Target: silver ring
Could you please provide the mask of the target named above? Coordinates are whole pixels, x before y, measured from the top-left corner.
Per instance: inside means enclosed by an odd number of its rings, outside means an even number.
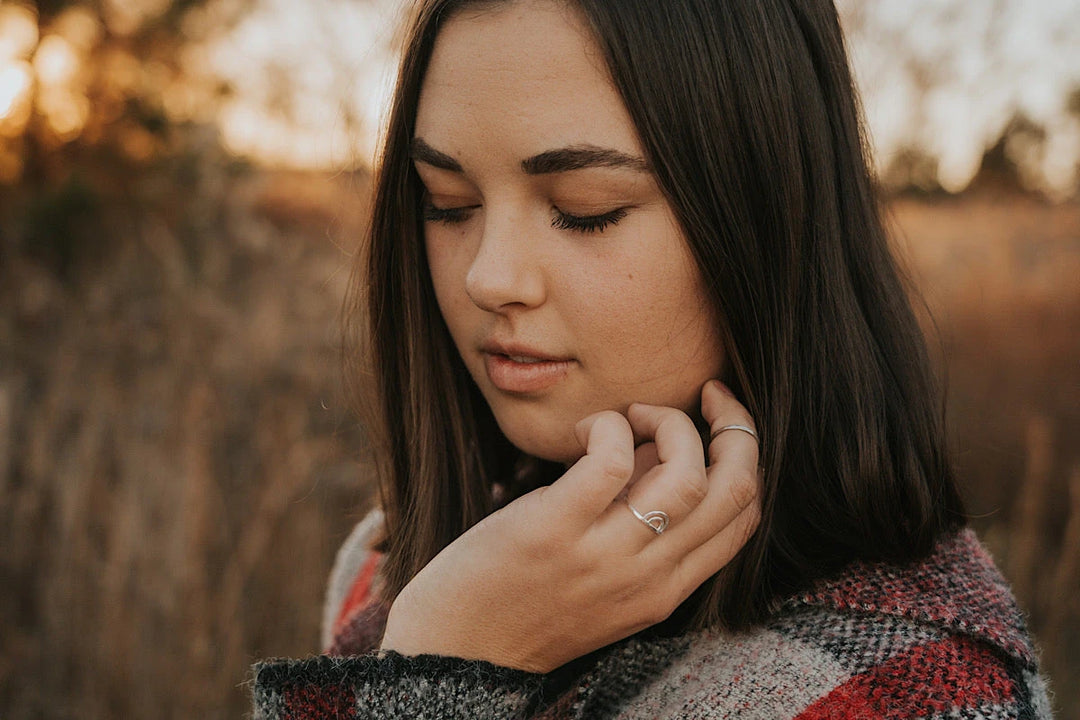
[[[642,515],[630,502],[628,495],[623,497],[626,504],[635,517],[650,528],[658,535],[664,532],[670,521],[669,516],[662,511],[651,511]]]
[[[735,430],[747,433],[757,441],[759,439],[755,430],[749,426],[737,424],[731,424],[719,428],[711,433],[710,438],[710,442],[722,433],[729,430]]]

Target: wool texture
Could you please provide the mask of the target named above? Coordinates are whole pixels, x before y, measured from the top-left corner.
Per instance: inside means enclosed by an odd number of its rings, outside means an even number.
[[[908,566],[855,562],[836,578],[817,583],[810,591],[788,599],[767,623],[746,632],[697,631],[670,638],[642,632],[544,676],[480,662],[437,656],[404,657],[395,653],[375,654],[387,615],[378,598],[378,555],[353,536],[337,562],[352,569],[354,582],[332,581],[325,616],[330,624],[328,654],[301,660],[277,660],[256,664],[253,688],[257,720],[313,720],[317,718],[395,718],[591,720],[754,718],[813,720],[827,718],[1040,719],[1052,717],[1045,684],[1039,673],[1036,653],[1010,589],[973,533],[968,529],[944,539],[927,559]]]

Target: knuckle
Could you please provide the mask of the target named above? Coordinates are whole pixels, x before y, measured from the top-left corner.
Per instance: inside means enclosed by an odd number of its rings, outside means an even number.
[[[759,485],[756,471],[750,470],[743,470],[734,474],[728,486],[728,491],[733,502],[740,508],[745,508],[755,503],[759,495]]]
[[[656,411],[660,414],[660,424],[668,424],[674,422],[679,422],[680,417],[685,417],[685,413],[673,407],[659,406]]]
[[[697,585],[691,574],[691,572],[684,564],[680,563],[676,570],[676,587],[678,591],[674,607],[676,608],[697,589]]]
[[[662,597],[657,609],[657,618],[656,622],[662,622],[668,619],[675,611],[684,599],[680,587],[675,584],[671,584],[666,594]]]
[[[750,538],[757,530],[762,520],[762,509],[759,502],[753,502],[745,512],[745,533],[744,542]]]
[[[670,429],[676,432],[686,433],[690,433],[695,436],[697,435],[696,427],[690,417],[683,411],[673,408],[665,408],[664,413],[660,424],[666,429]]]
[[[755,505],[753,512],[747,519],[746,526],[742,539],[742,544],[744,544],[750,540],[757,530],[760,524],[762,516],[759,508]]]
[[[708,489],[705,473],[687,469],[678,479],[675,485],[675,496],[688,510],[697,507],[705,497]]]
[[[668,619],[674,611],[676,606],[672,606],[668,598],[665,597],[651,603],[648,608],[645,619],[649,626],[658,624]]]
[[[629,480],[633,473],[634,465],[633,454],[625,452],[612,452],[604,458],[600,468],[604,479],[614,481],[625,481]]]

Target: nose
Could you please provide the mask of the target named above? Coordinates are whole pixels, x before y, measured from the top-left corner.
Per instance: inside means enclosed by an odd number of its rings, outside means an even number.
[[[468,270],[465,283],[467,294],[476,306],[489,312],[505,312],[512,308],[525,308],[538,306],[544,302],[546,294],[543,271],[541,260],[522,223],[498,219],[489,215],[475,255]]]

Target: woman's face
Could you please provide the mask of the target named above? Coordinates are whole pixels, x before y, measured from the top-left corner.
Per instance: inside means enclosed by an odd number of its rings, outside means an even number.
[[[702,383],[721,374],[723,353],[698,271],[671,210],[648,167],[634,127],[583,21],[564,3],[531,0],[459,12],[441,29],[421,91],[413,147],[414,164],[425,186],[425,242],[432,280],[441,311],[459,352],[508,439],[525,453],[567,463],[583,454],[572,430],[579,419],[606,408],[624,412],[632,401],[672,406],[696,415]]]

